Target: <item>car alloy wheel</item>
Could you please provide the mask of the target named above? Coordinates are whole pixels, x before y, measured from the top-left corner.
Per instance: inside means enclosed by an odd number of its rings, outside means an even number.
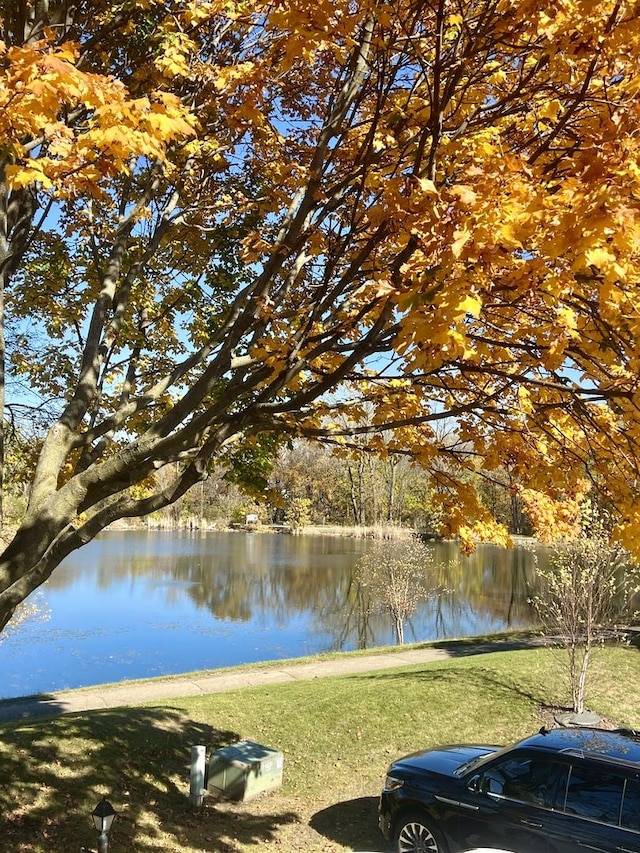
[[[442,853],[441,848],[429,827],[420,813],[412,813],[404,817],[398,825],[395,836],[397,853]]]

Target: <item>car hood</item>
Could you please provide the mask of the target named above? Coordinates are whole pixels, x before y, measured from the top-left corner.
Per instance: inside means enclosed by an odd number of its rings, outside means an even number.
[[[495,752],[501,748],[497,746],[481,745],[448,745],[417,752],[406,756],[393,763],[389,769],[388,773],[393,776],[405,772],[410,774],[424,772],[428,772],[451,776],[460,766],[473,759]]]

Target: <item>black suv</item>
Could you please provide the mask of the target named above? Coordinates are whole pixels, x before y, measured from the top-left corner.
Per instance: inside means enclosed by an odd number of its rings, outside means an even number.
[[[640,853],[640,732],[578,728],[544,729],[510,747],[482,746],[447,746],[423,751],[401,758],[390,766],[379,802],[379,824],[384,837],[393,840],[398,853],[437,853],[466,850],[476,847],[491,847],[518,853],[588,853],[593,850],[608,853]]]

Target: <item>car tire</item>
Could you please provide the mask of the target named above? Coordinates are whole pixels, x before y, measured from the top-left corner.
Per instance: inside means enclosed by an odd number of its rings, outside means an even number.
[[[397,853],[446,853],[445,848],[437,832],[431,826],[424,813],[418,811],[414,811],[402,816],[396,824],[394,832],[394,847]]]

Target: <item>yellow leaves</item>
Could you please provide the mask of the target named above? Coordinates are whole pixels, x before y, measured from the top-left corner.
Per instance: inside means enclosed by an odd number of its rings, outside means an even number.
[[[428,195],[437,195],[438,191],[433,181],[429,179],[423,178],[417,178],[416,183],[421,193]]]
[[[469,242],[473,236],[470,228],[466,225],[454,231],[454,239],[451,245],[451,251],[455,259],[460,258],[463,249]]]
[[[164,159],[167,145],[174,140],[192,136],[195,131],[193,118],[182,107],[174,96],[163,93],[155,93],[153,102],[147,98],[113,101],[95,110],[93,119],[86,133],[78,138],[76,147],[90,157],[90,151],[98,151],[110,158],[110,172],[115,165],[118,170],[127,171],[129,157],[145,156],[159,160]]]
[[[242,239],[242,257],[245,263],[253,263],[270,250],[271,244],[267,241],[257,232],[252,232]]]
[[[522,242],[518,235],[518,224],[514,222],[507,222],[497,230],[497,238],[502,246],[508,249],[519,249],[523,248]]]
[[[562,111],[563,107],[562,103],[556,99],[549,100],[546,100],[537,106],[536,114],[540,118],[555,120]]]
[[[640,552],[640,508],[637,504],[628,502],[624,508],[624,520],[615,527],[613,533],[613,539],[617,541],[638,559]]]
[[[155,64],[164,77],[171,79],[175,77],[188,77],[190,70],[188,55],[177,50],[167,51],[161,56],[156,59]]]
[[[434,5],[421,7],[424,18],[413,32],[410,4],[353,4],[345,0],[280,0],[272,4],[195,0],[156,2],[151,13],[135,16],[82,67],[124,68],[131,90],[107,75],[88,74],[76,67],[77,45],[53,46],[54,33],[36,45],[4,50],[0,78],[0,135],[15,161],[7,175],[14,188],[33,184],[68,195],[120,188],[116,175],[146,169],[150,159],[180,184],[184,231],[202,229],[202,247],[189,236],[181,254],[196,265],[209,249],[215,267],[217,230],[228,229],[220,258],[245,264],[224,288],[243,287],[252,273],[275,268],[270,300],[259,305],[259,332],[248,328],[241,338],[256,344],[250,356],[282,377],[282,395],[338,373],[353,346],[381,320],[383,347],[397,328],[395,369],[404,369],[414,382],[392,381],[378,394],[373,381],[368,389],[376,425],[398,418],[464,411],[466,416],[442,421],[452,428],[451,456],[462,444],[492,467],[507,463],[523,477],[534,466],[550,480],[559,476],[559,444],[576,456],[598,446],[593,436],[548,413],[564,404],[565,360],[578,365],[589,391],[600,382],[611,395],[620,391],[620,422],[633,422],[636,400],[628,395],[640,361],[637,271],[640,239],[637,81],[637,34],[616,54],[604,55],[588,91],[581,88],[593,54],[580,61],[581,40],[591,46],[606,15],[594,2],[568,22],[571,4],[523,5],[500,0],[500,11],[477,32],[477,8],[462,4],[445,6],[443,66],[447,103],[436,103],[434,79]],[[371,9],[382,23],[345,120],[330,127],[330,142],[317,159],[317,142],[356,62],[345,59]],[[454,520],[465,542],[502,535],[469,499]],[[427,465],[437,457],[436,438],[408,429],[395,435]],[[589,421],[613,435],[618,425],[589,410]],[[275,243],[287,210],[292,211],[291,239]],[[298,204],[312,166],[318,190]],[[147,0],[115,5],[127,13],[151,8]],[[203,315],[197,327],[198,343],[212,330]],[[142,210],[157,216],[169,192]],[[178,96],[196,104],[200,125]],[[545,412],[544,429],[535,429],[538,412]],[[619,335],[615,351],[606,328]]]
[[[377,130],[374,136],[373,147],[375,152],[378,153],[390,149],[397,148],[397,139],[390,133],[382,133]]]
[[[479,317],[482,306],[482,299],[477,295],[469,294],[464,297],[458,305],[456,313],[463,314],[469,314],[477,319]]]
[[[526,415],[532,414],[535,410],[529,389],[521,385],[518,388],[518,402],[520,410]]]
[[[369,409],[366,413],[366,422],[381,425],[400,419],[418,418],[426,412],[419,393],[412,388],[410,383],[399,380],[395,383],[391,382],[380,386],[372,385],[368,395]],[[422,443],[426,444],[426,431],[422,431]],[[365,421],[365,412],[363,408],[361,421]]]
[[[192,0],[186,4],[186,7],[182,13],[182,18],[187,25],[197,26],[210,19],[215,11],[218,11],[217,4],[208,3],[201,0]]]
[[[603,247],[592,248],[587,250],[584,255],[584,261],[589,266],[596,267],[604,276],[606,282],[614,282],[620,279],[626,279],[629,270],[625,265],[618,263],[618,259],[616,255],[607,248]],[[582,268],[577,263],[577,269]]]
[[[65,59],[71,51],[63,47],[47,55],[45,42],[39,42],[30,47],[11,47],[5,54],[6,63],[0,73],[0,133],[5,143],[19,145],[23,136],[39,133],[43,126],[55,122],[61,103],[65,102],[65,88],[60,87],[62,83],[75,94],[79,88],[73,66]]]
[[[482,297],[474,292],[464,293],[455,288],[440,290],[433,302],[426,309],[410,311],[402,322],[402,332],[397,345],[398,352],[403,353],[409,352],[412,368],[432,369],[434,365],[456,358],[473,359],[476,353],[475,345],[470,342],[468,335],[468,318],[479,318],[482,308]]]
[[[196,126],[196,119],[183,106],[179,98],[171,93],[157,91],[152,94],[152,102],[140,101],[141,107],[138,116],[138,121],[143,128],[153,133],[155,137],[165,142],[191,137],[195,134]]]
[[[9,186],[20,187],[35,183],[46,189],[56,188],[66,196],[87,187],[92,194],[99,193],[99,185],[103,176],[127,170],[130,158],[142,156],[163,160],[168,143],[194,135],[195,121],[176,96],[166,93],[151,93],[150,97],[129,99],[123,84],[111,78],[78,70],[74,64],[79,48],[70,42],[53,47],[44,39],[30,46],[12,47],[5,52],[6,62],[0,73],[0,135],[14,156],[14,162],[7,170]],[[86,111],[86,122],[73,127],[66,124],[63,108]],[[41,141],[36,149],[24,147],[34,138]]]
[[[471,186],[464,184],[458,184],[453,186],[449,189],[449,193],[454,196],[459,198],[463,205],[471,207],[475,205],[478,199],[477,193]]]
[[[541,491],[528,488],[519,488],[518,492],[538,537],[545,542],[574,538],[580,530],[581,504],[588,489],[587,483],[582,483],[580,488],[572,495],[568,495],[562,500],[556,499]]]
[[[556,313],[557,321],[567,335],[575,339],[579,337],[577,330],[578,320],[575,310],[567,306],[562,306],[556,309]]]
[[[387,219],[389,215],[389,211],[386,205],[380,204],[375,204],[368,208],[367,215],[368,221],[371,227],[375,229],[379,227],[381,223]]]
[[[488,542],[505,548],[513,546],[513,542],[506,526],[494,520],[487,513],[485,517],[472,524],[461,523],[456,531],[462,553],[471,554],[479,542]]]
[[[457,536],[462,553],[470,554],[479,542],[491,542],[508,548],[512,543],[507,529],[504,525],[497,522],[480,502],[477,491],[471,483],[459,481],[449,482],[447,490],[442,496],[442,500],[444,507],[444,516],[446,520],[444,532],[447,536]]]
[[[240,83],[245,81],[255,70],[255,64],[249,61],[226,67],[219,66],[212,70],[214,85],[217,91],[222,92],[230,88],[234,88]]]
[[[41,161],[31,160],[24,166],[19,166],[11,165],[6,167],[5,172],[8,185],[12,188],[20,188],[25,187],[31,184],[37,184],[43,188],[47,189],[52,186],[52,182],[44,172],[44,165]]]
[[[602,247],[598,247],[596,248],[590,249],[585,252],[585,260],[588,265],[592,265],[603,271],[609,269],[612,265],[616,263],[616,256],[606,248]]]
[[[396,290],[390,275],[382,272],[373,279],[366,281],[364,285],[353,294],[350,304],[352,310],[357,311],[359,305],[365,304],[373,298],[385,297],[394,294]]]
[[[490,84],[494,86],[499,86],[505,83],[507,79],[507,71],[503,68],[499,68],[490,75],[488,76],[487,81]]]

